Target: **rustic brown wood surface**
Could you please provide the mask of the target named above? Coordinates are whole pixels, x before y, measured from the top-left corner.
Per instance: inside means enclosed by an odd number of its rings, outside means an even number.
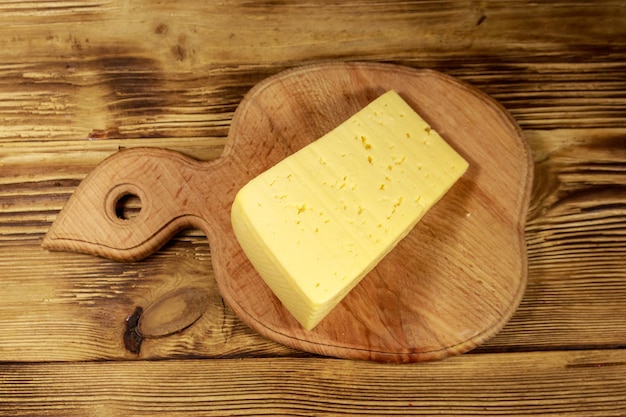
[[[0,2],[0,415],[236,415],[247,414],[548,415],[625,415],[626,409],[626,162],[626,6],[620,1],[574,2],[295,2],[131,1]],[[528,288],[512,320],[492,339],[472,352],[439,362],[411,365],[390,365],[316,357],[272,342],[249,329],[220,298],[211,264],[212,251],[203,233],[193,230],[180,233],[171,243],[141,262],[120,263],[86,255],[48,252],[40,247],[42,237],[80,181],[101,161],[120,149],[147,146],[165,147],[208,162],[221,156],[234,111],[247,91],[266,77],[295,66],[338,60],[384,62],[438,70],[475,86],[498,100],[515,117],[532,149],[535,166],[533,191],[526,226],[528,253]],[[183,311],[171,327],[158,325],[161,305],[176,302],[196,290],[207,307],[198,319]],[[131,200],[125,208],[132,217],[137,203]]]

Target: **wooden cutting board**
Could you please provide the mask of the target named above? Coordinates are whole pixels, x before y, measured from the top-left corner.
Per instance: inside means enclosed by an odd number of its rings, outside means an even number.
[[[296,68],[265,80],[250,91],[236,110],[223,156],[214,162],[199,162],[172,151],[155,148],[138,148],[122,151],[103,161],[78,187],[42,242],[47,249],[80,251],[120,260],[136,260],[150,255],[181,229],[192,227],[203,229],[209,239],[216,278],[222,297],[242,320],[266,337],[292,347],[324,355],[382,361],[409,362],[438,359],[470,350],[497,333],[517,308],[526,286],[527,264],[524,227],[532,180],[532,157],[517,125],[501,106],[481,92],[442,73],[383,64],[335,63]],[[312,331],[305,331],[282,306],[251,265],[236,241],[230,222],[230,209],[236,193],[245,183],[289,155],[328,132],[385,91],[394,89],[471,164],[466,174],[377,267]],[[138,196],[142,205],[138,216],[127,219],[115,209],[127,195]]]

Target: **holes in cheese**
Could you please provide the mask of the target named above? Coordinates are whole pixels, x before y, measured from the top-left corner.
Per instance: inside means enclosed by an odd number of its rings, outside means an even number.
[[[286,308],[306,330],[313,329],[414,226],[420,219],[452,186],[468,168],[468,163],[458,154],[394,91],[388,91],[329,133],[283,160],[246,184],[237,194],[232,207],[231,220],[238,242],[256,270]]]

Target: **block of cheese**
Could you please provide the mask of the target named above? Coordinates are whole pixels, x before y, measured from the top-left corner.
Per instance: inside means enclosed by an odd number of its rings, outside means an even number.
[[[327,134],[283,160],[246,184],[237,194],[232,207],[231,220],[238,242],[256,270],[285,307],[306,330],[313,329],[414,226],[427,211],[443,196],[468,168],[468,163],[458,154],[394,91],[388,91]]]

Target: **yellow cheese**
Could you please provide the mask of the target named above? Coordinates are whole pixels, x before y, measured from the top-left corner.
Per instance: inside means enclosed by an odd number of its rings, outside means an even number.
[[[430,207],[434,205],[465,172],[468,165],[395,91],[388,91],[326,135],[290,156],[246,184],[237,194],[231,210],[232,225],[239,243],[254,267],[290,313],[308,330],[313,329],[414,226]]]

